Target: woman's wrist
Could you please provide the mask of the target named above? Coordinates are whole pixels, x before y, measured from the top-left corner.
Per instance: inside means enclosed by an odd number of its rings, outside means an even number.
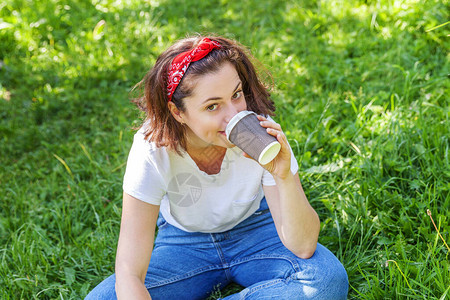
[[[280,174],[274,172],[272,175],[277,185],[281,184],[285,181],[290,181],[290,180],[294,181],[294,176],[291,171],[290,169],[286,170],[288,171],[280,172]]]

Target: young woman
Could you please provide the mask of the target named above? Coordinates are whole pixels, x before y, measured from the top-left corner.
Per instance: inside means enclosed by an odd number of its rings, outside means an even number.
[[[199,37],[179,40],[159,56],[155,64],[138,86],[144,89],[138,104],[146,111],[146,120],[135,136],[128,160],[123,186],[123,209],[116,261],[116,273],[102,282],[88,295],[88,299],[205,299],[214,291],[234,281],[246,288],[240,292],[225,299],[346,299],[348,287],[347,274],[340,262],[328,249],[317,243],[320,225],[319,217],[307,200],[298,176],[298,165],[281,127],[270,118],[275,108],[266,88],[259,79],[247,51],[235,41],[219,37]],[[232,117],[244,109],[257,113],[262,126],[281,143],[281,150],[274,160],[266,165],[261,165],[230,143],[225,134],[225,128]],[[156,225],[158,233],[155,240]]]

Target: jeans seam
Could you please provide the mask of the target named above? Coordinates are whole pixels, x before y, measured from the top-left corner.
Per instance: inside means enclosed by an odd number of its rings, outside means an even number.
[[[222,249],[219,244],[220,243],[215,242],[213,238],[213,244],[219,257],[222,264],[222,269],[224,269],[225,273],[226,276],[228,280],[231,280],[231,276],[230,276],[228,268],[229,268],[229,264],[226,261],[224,257]]]
[[[244,294],[242,299],[245,299],[245,297],[249,296],[254,293],[264,288],[265,288],[281,283],[285,281],[285,279],[274,279],[264,283],[258,285],[251,288],[248,288],[248,292]]]
[[[210,271],[224,269],[222,268],[224,267],[215,265],[216,266],[210,266],[197,269],[168,279],[151,284],[149,283],[145,284],[145,288],[149,289],[166,285],[180,281],[181,281],[194,276]]]
[[[294,270],[294,273],[299,272],[301,271],[297,262],[289,257],[277,255],[257,255],[255,256],[247,257],[243,259],[232,261],[230,262],[229,266],[230,268],[238,265],[244,263],[254,260],[277,259],[288,261],[291,265]]]

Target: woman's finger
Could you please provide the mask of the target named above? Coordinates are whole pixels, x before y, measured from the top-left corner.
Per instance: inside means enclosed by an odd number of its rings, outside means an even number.
[[[275,122],[267,120],[268,119],[260,119],[260,125],[263,127],[269,127],[279,130],[281,130],[281,125]]]

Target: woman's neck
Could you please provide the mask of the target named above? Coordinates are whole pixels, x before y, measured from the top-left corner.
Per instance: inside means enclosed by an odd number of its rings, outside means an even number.
[[[221,169],[222,162],[227,150],[226,148],[220,146],[212,145],[205,147],[197,147],[192,145],[187,147],[187,152],[192,159],[197,165],[200,170],[205,172],[210,175],[219,173]]]

